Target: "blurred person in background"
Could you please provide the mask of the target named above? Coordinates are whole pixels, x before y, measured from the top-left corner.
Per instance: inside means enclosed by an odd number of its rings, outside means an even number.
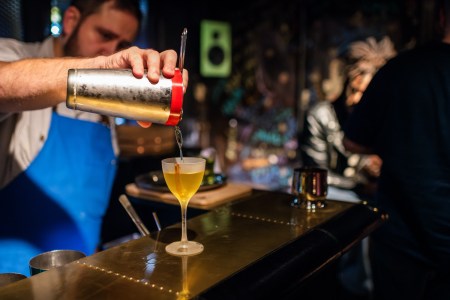
[[[396,51],[390,39],[386,36],[379,40],[372,36],[363,40],[355,41],[348,45],[343,57],[346,62],[345,81],[341,94],[337,99],[331,102],[326,100],[314,104],[306,113],[305,128],[301,138],[300,149],[303,164],[309,166],[319,166],[328,170],[328,198],[338,200],[358,202],[369,199],[374,194],[382,162],[378,155],[361,155],[353,153],[345,149],[343,143],[343,129],[353,109],[359,102],[369,83],[378,70],[390,59],[396,55]],[[338,278],[343,288],[344,297],[348,299],[369,299],[372,289],[371,274],[368,258],[368,238],[364,240],[341,258],[338,273]]]
[[[328,169],[328,183],[330,187],[330,194],[343,199],[366,199],[373,194],[381,165],[381,161],[377,155],[360,155],[349,152],[343,146],[343,133],[342,129],[355,105],[359,102],[367,86],[378,69],[382,66],[391,58],[397,54],[391,40],[387,37],[378,40],[374,37],[368,37],[367,39],[353,42],[349,44],[343,56],[346,62],[345,81],[342,91],[339,97],[333,101],[320,101],[309,108],[306,114],[304,130],[301,136],[300,151],[303,164],[309,166],[318,166]]]
[[[65,104],[68,68],[131,68],[135,77],[140,78],[144,77],[144,69],[148,69],[148,80],[156,84],[161,73],[170,78],[174,75],[177,58],[176,51],[168,50],[160,53],[154,50],[130,47],[137,36],[142,18],[138,0],[74,0],[66,10],[62,19],[63,31],[60,37],[49,37],[40,43],[25,43],[11,39],[0,39],[0,238],[0,272],[15,272],[28,275],[28,260],[38,253],[58,249],[70,249],[79,250],[89,255],[96,251],[99,241],[102,218],[108,205],[111,188],[115,174],[117,149],[114,144],[114,130],[109,130],[113,123],[106,117],[95,114],[66,109]],[[183,72],[185,87],[187,84],[187,72]],[[151,124],[141,123],[145,127]]]
[[[402,53],[387,63],[374,77],[363,96],[359,104],[351,115],[345,128],[345,137],[344,144],[348,151],[367,154],[373,153],[379,155],[383,161],[376,194],[371,204],[390,215],[388,220],[370,236],[370,255],[373,277],[375,299],[450,299],[450,0],[444,0],[439,20],[443,23],[444,33],[442,41],[430,43]]]

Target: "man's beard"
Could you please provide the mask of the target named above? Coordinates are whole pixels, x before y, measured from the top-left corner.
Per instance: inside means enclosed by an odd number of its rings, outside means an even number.
[[[76,27],[74,30],[71,35],[68,39],[66,43],[63,48],[65,57],[66,56],[70,56],[73,57],[81,56],[78,51],[79,47],[78,39],[79,25],[78,23]]]

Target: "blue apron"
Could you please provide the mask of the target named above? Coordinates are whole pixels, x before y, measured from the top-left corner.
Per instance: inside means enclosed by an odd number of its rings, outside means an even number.
[[[110,130],[102,124],[64,117],[53,112],[47,141],[30,166],[7,186],[0,191],[0,273],[9,272],[16,272],[28,275],[28,262],[31,257],[42,252],[58,249],[70,249],[79,250],[88,255],[94,253],[99,242],[102,218],[107,208],[116,169],[115,157],[111,142]]]

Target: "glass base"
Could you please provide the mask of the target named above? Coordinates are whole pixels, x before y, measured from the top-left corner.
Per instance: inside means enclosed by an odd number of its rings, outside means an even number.
[[[196,255],[200,253],[204,250],[204,246],[201,244],[197,242],[193,241],[189,241],[185,242],[178,241],[170,244],[165,247],[166,252],[173,255],[178,256],[189,256]]]
[[[295,199],[291,201],[291,206],[293,207],[305,209],[309,211],[315,211],[326,207],[326,201],[323,199],[313,200],[315,201],[309,200],[302,200],[298,198],[295,198]]]

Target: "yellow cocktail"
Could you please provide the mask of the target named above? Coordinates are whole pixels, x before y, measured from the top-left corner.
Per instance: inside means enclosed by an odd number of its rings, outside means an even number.
[[[174,242],[166,246],[166,251],[171,254],[180,256],[197,254],[203,252],[203,245],[197,242],[187,240],[186,212],[189,201],[199,188],[203,179],[205,168],[205,159],[193,157],[187,157],[183,158],[168,158],[162,160],[162,169],[167,186],[172,193],[178,200],[181,206],[182,222],[182,234],[181,241]]]
[[[179,201],[182,206],[185,202],[187,204],[191,198],[197,191],[202,181],[204,175],[204,171],[199,172],[187,173],[164,172],[164,177],[167,185],[169,189],[172,193]]]

